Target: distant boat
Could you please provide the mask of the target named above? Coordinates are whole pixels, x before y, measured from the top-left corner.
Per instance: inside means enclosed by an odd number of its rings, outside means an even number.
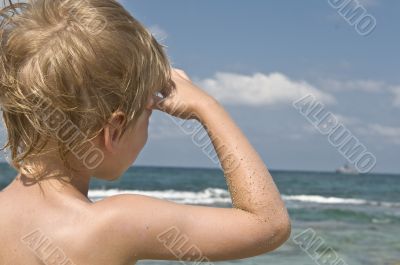
[[[355,167],[348,164],[345,164],[345,165],[337,169],[336,168],[336,173],[343,174],[349,174],[358,175],[359,173],[359,172]]]

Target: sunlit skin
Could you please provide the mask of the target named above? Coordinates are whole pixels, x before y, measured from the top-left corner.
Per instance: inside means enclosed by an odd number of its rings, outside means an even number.
[[[290,221],[284,204],[272,178],[260,157],[223,107],[214,99],[192,83],[187,75],[181,70],[173,70],[172,78],[176,85],[175,91],[165,99],[155,96],[149,99],[145,110],[135,125],[131,127],[123,134],[121,128],[125,118],[124,113],[116,112],[110,119],[103,131],[93,142],[104,154],[104,160],[100,166],[93,170],[87,170],[71,158],[74,164],[81,169],[66,181],[61,182],[56,179],[48,179],[28,186],[26,180],[30,176],[18,175],[14,181],[0,193],[0,264],[43,264],[33,251],[20,239],[39,228],[41,233],[51,240],[51,244],[59,248],[73,264],[98,265],[134,264],[137,260],[150,259],[172,260],[189,259],[189,254],[178,256],[179,250],[169,249],[158,239],[159,235],[173,227],[189,239],[187,246],[196,246],[201,252],[202,257],[212,261],[238,259],[244,258],[272,251],[286,241],[290,233]],[[113,180],[121,176],[136,159],[147,141],[149,120],[153,109],[183,118],[195,118],[207,127],[221,161],[232,197],[234,208],[219,208],[183,205],[140,195],[122,195],[110,197],[94,203],[87,198],[89,183],[92,176],[103,179]],[[35,164],[48,171],[67,172],[59,158],[55,154],[36,158]],[[228,168],[233,160],[240,161],[234,169]],[[180,106],[177,112],[172,113],[175,106]],[[63,264],[61,259],[51,264]],[[230,155],[230,159],[221,159]]]

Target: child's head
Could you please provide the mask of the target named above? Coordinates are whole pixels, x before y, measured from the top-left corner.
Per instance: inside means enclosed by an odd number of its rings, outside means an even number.
[[[170,86],[170,65],[163,48],[147,30],[136,20],[115,0],[31,0],[25,3],[9,3],[2,9],[0,31],[1,44],[0,51],[0,103],[8,133],[8,139],[6,147],[10,148],[13,166],[20,170],[28,160],[43,156],[54,157],[56,153],[69,166],[69,158],[79,161],[101,178],[115,177],[133,162],[147,138],[147,124],[151,106],[151,96],[158,91]]]

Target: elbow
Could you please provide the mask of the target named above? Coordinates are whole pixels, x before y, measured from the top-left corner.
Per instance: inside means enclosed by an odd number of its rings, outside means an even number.
[[[290,238],[291,232],[291,221],[286,211],[285,213],[279,216],[274,217],[276,218],[274,222],[269,223],[267,227],[264,226],[264,232],[260,234],[262,234],[262,239],[261,239],[263,243],[258,245],[262,248],[261,252],[265,253],[270,252],[276,249],[282,245]]]
[[[281,246],[283,244],[290,238],[291,232],[291,221],[288,215],[286,215],[282,220],[280,223],[275,226],[275,235],[272,239],[273,242],[276,242],[277,247]]]

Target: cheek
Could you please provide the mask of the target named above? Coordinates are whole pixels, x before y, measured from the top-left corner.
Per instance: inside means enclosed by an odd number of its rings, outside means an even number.
[[[134,128],[130,130],[129,135],[129,140],[128,138],[129,143],[127,143],[126,147],[130,148],[129,154],[130,152],[133,155],[137,154],[143,148],[147,141],[148,137],[148,128],[149,122],[148,115],[142,115],[137,121]]]
[[[147,141],[148,137],[149,117],[150,116],[146,114],[145,116],[144,113],[138,121],[134,129],[133,135],[134,135],[135,140],[136,140],[144,145]]]

